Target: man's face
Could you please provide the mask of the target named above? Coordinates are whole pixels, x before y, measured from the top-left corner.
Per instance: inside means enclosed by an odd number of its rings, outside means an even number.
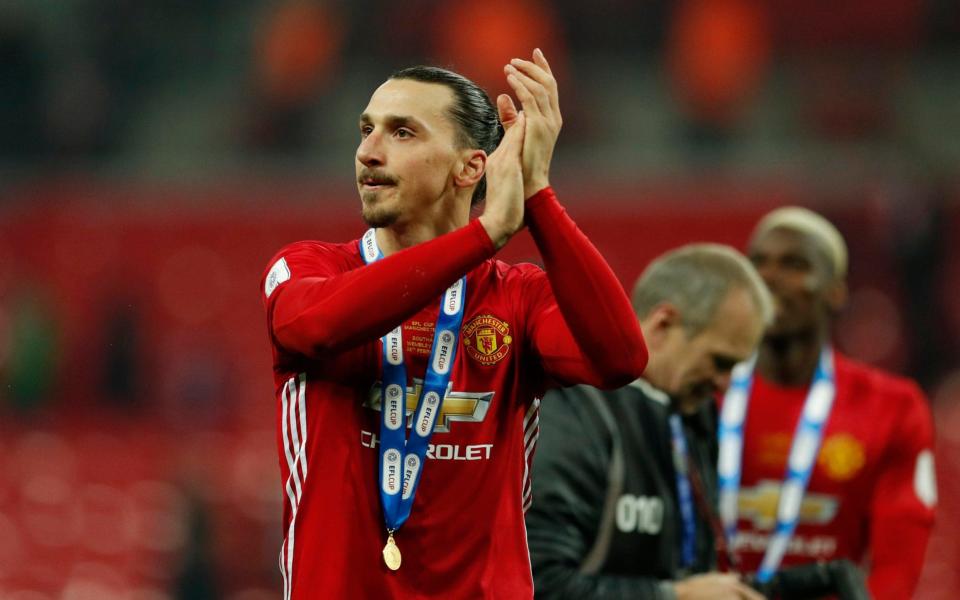
[[[733,289],[719,305],[712,321],[701,331],[691,337],[680,323],[673,326],[660,350],[670,366],[666,374],[666,380],[659,385],[677,401],[682,412],[694,412],[703,401],[725,392],[729,385],[732,369],[737,363],[747,359],[753,354],[763,334],[763,319],[746,289]]]
[[[751,241],[748,256],[771,292],[775,305],[775,320],[766,333],[772,336],[792,335],[814,331],[829,318],[831,311],[828,300],[828,293],[832,279],[831,272],[827,259],[809,236],[795,230],[783,228],[775,228]]]
[[[448,111],[454,99],[452,90],[443,85],[402,79],[387,81],[374,92],[359,121],[361,140],[356,153],[355,164],[358,188],[362,203],[362,217],[372,227],[387,227],[397,222],[414,221],[421,215],[428,212],[453,191],[451,176],[461,155],[456,146],[456,129]]]

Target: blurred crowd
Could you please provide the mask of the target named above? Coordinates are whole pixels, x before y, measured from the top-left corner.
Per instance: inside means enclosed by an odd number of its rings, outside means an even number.
[[[851,247],[851,303],[837,327],[837,346],[856,358],[917,378],[931,398],[938,421],[940,468],[956,474],[960,416],[960,124],[960,3],[950,0],[688,0],[668,1],[412,0],[408,2],[288,0],[38,0],[0,3],[0,597],[21,600],[104,598],[271,598],[277,595],[280,508],[265,327],[255,288],[267,259],[279,246],[298,239],[349,239],[359,232],[350,164],[357,137],[354,123],[370,92],[394,68],[424,62],[453,67],[496,93],[506,91],[500,69],[507,59],[541,46],[555,63],[566,115],[555,171],[569,192],[571,210],[628,287],[652,257],[683,242],[708,239],[741,247],[749,227],[765,209],[788,202],[816,206],[837,224]],[[957,581],[955,549],[934,535],[929,587]],[[960,518],[944,509],[937,527],[944,540],[960,530]],[[518,243],[507,258],[530,259],[532,246]]]
[[[492,0],[488,2],[417,0],[405,3],[304,0],[175,1],[67,0],[60,2],[12,2],[0,9],[0,165],[28,167],[95,167],[147,174],[215,171],[218,166],[255,164],[272,157],[323,170],[339,168],[354,141],[349,127],[365,94],[392,69],[424,61],[449,66],[472,77],[492,92],[505,91],[499,69],[509,57],[527,52],[533,42],[553,57],[565,94],[567,156],[579,156],[581,145],[623,171],[639,162],[654,167],[707,159],[729,161],[730,153],[752,163],[774,164],[804,141],[817,142],[862,142],[883,149],[885,143],[908,144],[921,155],[906,162],[956,158],[957,151],[936,138],[944,119],[957,120],[943,103],[957,100],[957,87],[947,80],[960,48],[960,8],[946,0],[851,0],[828,4],[781,0],[726,0],[557,2]]]

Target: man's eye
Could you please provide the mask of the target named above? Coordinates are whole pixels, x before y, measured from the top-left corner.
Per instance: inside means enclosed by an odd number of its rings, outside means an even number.
[[[366,137],[372,132],[373,128],[372,126],[367,125],[360,127],[360,133],[362,138]]]
[[[395,135],[399,138],[409,138],[414,136],[410,130],[404,128],[396,129]]]
[[[735,358],[723,356],[714,356],[713,359],[715,369],[721,372],[727,372],[733,369],[739,361]]]
[[[811,265],[808,261],[800,257],[786,257],[783,261],[784,266],[793,270],[800,271],[806,271],[810,269]]]

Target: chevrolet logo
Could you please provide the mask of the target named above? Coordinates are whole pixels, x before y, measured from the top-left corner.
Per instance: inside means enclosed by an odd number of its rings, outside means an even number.
[[[777,510],[779,501],[781,482],[769,480],[762,480],[754,488],[741,488],[738,498],[738,507],[740,518],[751,520],[756,528],[762,530],[772,529],[776,524]],[[837,514],[839,501],[836,497],[822,494],[806,493],[802,501],[799,518],[799,523],[812,524],[822,524],[829,523]]]
[[[495,392],[451,392],[451,383],[447,389],[440,412],[434,427],[434,432],[450,432],[450,422],[483,422]],[[414,378],[414,385],[406,387],[406,409],[407,427],[410,427],[422,388],[423,380]],[[371,388],[368,398],[362,406],[381,412],[381,382],[376,382]]]

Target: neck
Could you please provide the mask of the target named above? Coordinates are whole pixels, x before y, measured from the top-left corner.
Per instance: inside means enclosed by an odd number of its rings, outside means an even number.
[[[793,387],[809,385],[813,378],[822,348],[828,339],[828,330],[825,325],[812,331],[799,334],[779,336],[773,335],[765,337],[759,351],[756,370],[767,380],[780,385]]]
[[[656,324],[648,315],[638,321],[649,351],[649,358],[641,378],[659,390],[668,390],[669,364],[668,357],[664,357],[663,347],[660,342],[662,335],[657,335]]]
[[[377,242],[384,256],[388,256],[396,252],[430,240],[465,226],[469,223],[470,211],[470,202],[459,202],[438,203],[439,207],[450,206],[449,210],[440,210],[421,218],[415,217],[409,220],[399,220],[394,224],[376,229]]]
[[[665,390],[666,386],[665,385],[666,380],[665,375],[659,365],[651,360],[644,371],[642,377],[643,379],[654,387],[660,390]],[[653,354],[651,351],[651,358]]]

